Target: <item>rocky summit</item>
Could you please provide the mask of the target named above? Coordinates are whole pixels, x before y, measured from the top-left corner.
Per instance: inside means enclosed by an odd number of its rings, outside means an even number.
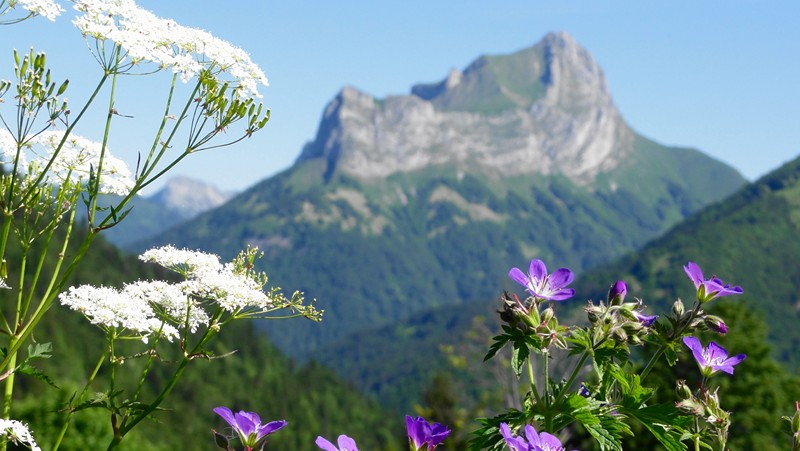
[[[540,258],[555,266],[567,266],[579,273],[637,249],[694,212],[731,194],[745,182],[738,171],[695,150],[663,146],[638,134],[626,125],[614,104],[602,72],[590,54],[565,33],[553,33],[535,45],[511,54],[480,57],[462,71],[453,71],[439,83],[416,85],[408,95],[377,99],[351,87],[343,89],[325,108],[315,139],[305,146],[293,167],[261,182],[219,207],[139,245],[143,248],[166,243],[213,252],[229,258],[249,244],[265,250],[264,268],[276,284],[304,291],[326,314],[322,324],[269,324],[270,336],[280,348],[298,357],[306,357],[362,331],[403,322],[435,306],[449,306],[491,300],[508,284],[507,268],[527,265],[531,258]]]
[[[325,177],[340,173],[363,179],[382,178],[394,173],[408,172],[443,164],[455,165],[468,172],[486,172],[494,174],[562,174],[580,185],[592,182],[598,174],[612,170],[634,149],[634,134],[624,122],[615,106],[602,71],[591,55],[568,34],[563,32],[549,34],[536,45],[509,55],[479,57],[463,71],[454,70],[440,83],[416,85],[410,95],[377,99],[352,87],[344,88],[326,108],[316,139],[304,148],[297,162],[319,159],[326,161]]]

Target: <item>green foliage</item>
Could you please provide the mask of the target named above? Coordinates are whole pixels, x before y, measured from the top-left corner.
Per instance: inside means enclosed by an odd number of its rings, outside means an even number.
[[[639,292],[648,294],[644,301],[655,309],[666,310],[674,297],[690,295],[692,286],[681,269],[688,261],[694,261],[710,273],[719,275],[725,282],[742,286],[745,291],[744,300],[752,309],[765,317],[769,327],[769,340],[778,359],[796,370],[800,364],[800,355],[796,351],[800,345],[800,329],[795,327],[800,319],[800,311],[797,307],[797,282],[800,278],[800,268],[796,263],[796,258],[800,253],[800,240],[795,239],[800,229],[797,218],[800,213],[800,159],[796,159],[729,198],[700,212],[635,253],[630,254],[616,262],[588,272],[576,283],[576,290],[585,296],[597,299],[604,295],[595,288],[605,286],[618,279],[624,279]]]
[[[139,450],[209,449],[213,447],[212,427],[225,434],[227,425],[210,409],[223,404],[237,410],[256,411],[265,419],[286,419],[290,424],[270,440],[276,449],[309,449],[317,435],[335,436],[344,432],[354,437],[368,449],[403,450],[402,417],[391,417],[378,405],[365,399],[354,389],[332,375],[330,370],[314,365],[297,367],[269,343],[263,333],[257,332],[250,321],[224,331],[213,351],[217,356],[236,351],[225,357],[212,360],[201,359],[190,364],[181,383],[162,406],[166,409],[154,413],[151,421],[146,421],[122,442],[122,449]],[[52,343],[52,359],[47,344],[33,344],[26,355],[29,370],[18,373],[14,417],[29,423],[37,440],[45,449],[54,442],[65,416],[64,408],[85,380],[102,352],[103,336],[82,316],[55,304],[43,321],[36,339]],[[166,278],[170,276],[123,254],[102,242],[97,241],[74,276],[75,282],[116,286],[140,278]],[[75,414],[71,427],[62,443],[62,449],[104,449],[111,437],[111,424],[107,411],[86,407]],[[166,359],[148,377],[144,390],[146,395],[167,378],[175,364]],[[129,359],[124,366],[141,367],[144,359]],[[6,254],[13,258],[17,250],[9,249]],[[51,379],[58,389],[43,382]]]

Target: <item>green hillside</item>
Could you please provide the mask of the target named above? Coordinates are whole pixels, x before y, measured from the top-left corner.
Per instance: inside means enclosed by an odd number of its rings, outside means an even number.
[[[590,287],[602,287],[621,277],[637,290],[649,294],[645,301],[648,305],[663,308],[674,296],[685,295],[686,277],[681,267],[688,261],[696,261],[709,275],[716,274],[726,282],[742,286],[745,291],[744,296],[732,302],[742,303],[765,317],[769,327],[769,338],[776,352],[775,357],[795,369],[800,368],[800,330],[796,326],[800,318],[800,298],[797,293],[800,282],[800,239],[800,159],[795,159],[718,204],[708,207],[635,253],[631,253],[613,264],[591,271],[579,280],[577,290],[596,298],[602,294]]]
[[[213,449],[211,429],[224,430],[227,425],[210,409],[222,405],[238,410],[256,411],[265,419],[286,419],[290,424],[270,441],[278,449],[309,449],[317,435],[334,436],[346,431],[370,449],[403,449],[404,435],[401,416],[390,418],[380,406],[367,400],[325,368],[313,365],[297,366],[271,345],[255,323],[244,321],[222,332],[213,349],[218,356],[235,350],[231,356],[210,361],[199,359],[187,369],[182,380],[150,422],[143,422],[123,443],[123,449],[137,450]],[[24,374],[18,376],[14,412],[15,418],[29,422],[39,444],[47,450],[57,435],[65,404],[87,377],[100,355],[103,335],[83,317],[58,305],[53,305],[35,335],[37,342],[53,342],[53,357],[36,363],[59,386],[58,390]],[[87,283],[115,286],[139,278],[170,277],[151,265],[146,265],[98,239],[83,261],[83,265],[74,275],[74,284]],[[111,437],[109,416],[106,410],[89,409],[78,413],[61,449],[104,449]],[[151,373],[143,390],[146,394],[162,383],[175,365],[168,360]],[[141,367],[144,359],[130,359],[120,371]],[[6,254],[13,262],[19,252],[10,248]],[[98,379],[107,377],[107,373],[100,373]]]

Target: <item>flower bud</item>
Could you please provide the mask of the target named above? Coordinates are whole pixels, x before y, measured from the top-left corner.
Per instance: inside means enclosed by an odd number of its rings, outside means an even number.
[[[693,398],[690,398],[679,401],[675,406],[681,411],[687,413],[698,416],[703,414],[704,410],[703,405]]]
[[[620,328],[617,328],[613,330],[612,334],[612,338],[616,341],[620,343],[625,343],[628,339],[628,335],[624,330]]]
[[[691,390],[688,386],[685,381],[681,379],[677,381],[676,391],[680,399],[687,399],[692,398],[692,394]]]
[[[546,309],[542,311],[541,316],[541,323],[544,324],[548,324],[552,318],[556,315],[554,311],[551,307],[547,307]]]
[[[722,335],[727,334],[727,327],[723,320],[719,317],[714,315],[707,315],[704,320],[705,324],[709,329]]]
[[[230,447],[228,438],[223,435],[212,429],[212,432],[214,435],[215,442],[218,447],[223,449],[226,450],[230,450],[231,448]]]
[[[673,313],[679,318],[684,314],[685,308],[684,310],[684,305],[681,299],[677,299],[673,305],[672,308]]]
[[[627,284],[623,281],[619,280],[613,284],[612,284],[608,292],[608,297],[607,297],[609,305],[620,305],[624,300],[627,293]]]

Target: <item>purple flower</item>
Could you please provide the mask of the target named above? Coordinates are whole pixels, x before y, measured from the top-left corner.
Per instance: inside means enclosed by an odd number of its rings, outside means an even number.
[[[697,297],[700,303],[705,303],[717,297],[739,294],[743,294],[743,289],[739,286],[731,286],[723,282],[715,276],[705,280],[701,269],[695,262],[689,262],[684,266],[684,270],[695,286],[697,290]]]
[[[326,451],[358,451],[357,445],[353,439],[345,435],[340,435],[338,438],[338,447],[326,439],[320,436],[318,436],[315,442],[318,447]]]
[[[607,298],[609,305],[619,305],[623,303],[627,293],[627,284],[623,281],[619,280],[612,285],[609,290]]]
[[[640,323],[646,327],[650,327],[654,324],[658,317],[658,315],[649,316],[642,313],[638,311],[633,311],[633,314]]]
[[[692,336],[688,336],[683,339],[684,344],[691,350],[700,368],[703,375],[707,377],[710,376],[718,371],[722,371],[729,374],[733,374],[734,369],[733,367],[741,362],[746,358],[746,354],[739,354],[729,358],[727,350],[721,346],[714,342],[710,342],[706,348],[704,348],[698,338]]]
[[[445,426],[439,423],[430,424],[424,418],[420,417],[413,418],[407,415],[406,417],[407,433],[412,451],[432,451],[448,436],[451,431]]]
[[[564,268],[560,268],[548,275],[545,264],[541,260],[535,259],[531,261],[529,271],[527,275],[519,269],[515,267],[509,271],[509,277],[513,280],[522,285],[535,297],[541,299],[555,301],[560,301],[568,299],[576,294],[573,288],[564,288],[574,280],[574,275],[571,270]]]
[[[530,425],[525,425],[525,439],[521,436],[514,436],[506,423],[500,423],[500,429],[501,433],[506,443],[512,451],[565,451],[560,441],[554,436],[546,432],[538,434],[534,428]]]
[[[238,435],[244,446],[248,449],[257,448],[263,444],[268,435],[286,426],[287,422],[285,420],[273,421],[262,425],[260,418],[257,413],[241,411],[235,414],[227,407],[221,406],[213,409],[213,411],[222,417],[232,428]]]

